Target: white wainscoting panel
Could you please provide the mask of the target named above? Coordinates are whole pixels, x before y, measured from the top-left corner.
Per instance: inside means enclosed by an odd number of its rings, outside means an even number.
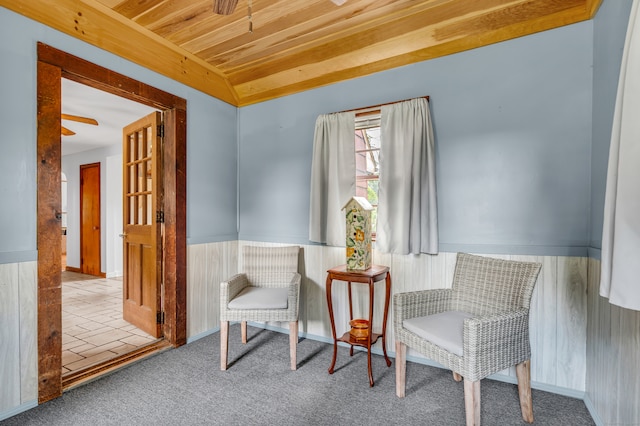
[[[19,284],[18,275],[19,269],[18,264],[0,264],[0,366],[0,384],[0,412],[20,405],[20,334],[19,297],[18,290]]]
[[[23,262],[25,263],[0,264],[0,367],[0,413],[10,411],[23,404],[37,399],[37,329],[36,316],[37,302],[36,297],[37,293],[36,262]]]
[[[532,349],[532,381],[580,392],[585,392],[586,362],[587,279],[587,258],[572,257],[506,255],[490,255],[498,258],[539,262],[543,265],[532,299],[530,319],[530,334]],[[240,241],[227,243],[217,243],[189,246],[189,282],[188,335],[193,336],[218,326],[219,282],[235,272],[235,264],[239,265],[237,270],[241,271],[241,262],[238,258],[239,249],[244,245],[277,246],[282,244]],[[329,340],[331,336],[326,297],[326,270],[345,263],[345,248],[303,245],[300,269],[303,276],[299,319],[300,332]],[[450,288],[456,261],[456,253],[441,253],[437,255],[395,255],[373,252],[373,263],[390,266],[392,280],[392,294],[423,289]],[[339,336],[349,329],[347,283],[334,282],[332,295],[336,331]],[[353,283],[353,301],[354,317],[368,318],[368,286]],[[384,282],[375,284],[374,329],[380,331],[384,304]],[[394,353],[393,305],[391,300],[387,326],[387,351]],[[513,368],[497,374],[516,377]],[[408,355],[418,358],[422,356],[410,349]],[[275,323],[270,325],[288,330],[287,326]],[[381,351],[381,340],[374,347]]]
[[[19,294],[20,316],[20,345],[21,403],[24,404],[38,399],[37,341],[37,261],[19,263]]]
[[[187,334],[188,338],[204,333],[219,326],[219,283],[229,278],[237,272],[238,259],[237,254],[238,241],[229,241],[194,245],[189,245],[187,253],[188,274],[187,291]]]
[[[587,397],[595,410],[598,418],[606,425],[640,425],[640,312],[621,308],[610,304],[608,299],[599,296],[600,269],[600,260],[588,259],[588,314],[586,363],[587,367],[586,384]]]

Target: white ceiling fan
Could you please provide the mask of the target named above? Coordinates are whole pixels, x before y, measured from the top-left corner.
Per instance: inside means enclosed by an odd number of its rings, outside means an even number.
[[[222,15],[229,15],[233,13],[237,5],[238,0],[214,0],[214,13]],[[348,0],[330,0],[336,5],[340,6]]]

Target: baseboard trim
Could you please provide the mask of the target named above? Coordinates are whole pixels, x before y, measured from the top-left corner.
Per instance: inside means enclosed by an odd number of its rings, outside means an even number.
[[[2,421],[38,406],[37,398],[33,400],[25,403],[4,412],[0,412],[0,421]]]
[[[600,417],[595,407],[588,394],[585,393],[584,399],[583,400],[586,406],[586,407],[595,423],[598,426],[605,426],[604,422]]]
[[[187,344],[194,342],[200,339],[208,336],[217,332],[219,332],[220,328],[219,326],[218,326],[206,331],[187,338]]]

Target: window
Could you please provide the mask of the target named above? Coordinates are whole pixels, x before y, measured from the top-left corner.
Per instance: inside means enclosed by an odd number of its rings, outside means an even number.
[[[428,96],[402,101],[317,116],[314,138],[314,151],[311,172],[311,182],[309,224],[309,240],[335,246],[344,245],[344,217],[340,201],[355,196],[361,196],[368,200],[374,209],[372,216],[372,230],[375,235],[377,248],[380,252],[401,254],[438,253],[437,217],[434,142],[428,100]],[[385,125],[389,128],[381,128],[381,115],[384,111]],[[384,147],[384,164],[380,164],[383,149]],[[383,139],[393,143],[382,146]],[[379,220],[381,225],[379,234],[377,227]]]
[[[372,228],[372,236],[375,238],[377,219],[379,171],[380,137],[380,116],[379,111],[374,115],[356,116],[355,129],[355,153],[356,175],[356,196],[365,197],[373,207],[371,224]]]

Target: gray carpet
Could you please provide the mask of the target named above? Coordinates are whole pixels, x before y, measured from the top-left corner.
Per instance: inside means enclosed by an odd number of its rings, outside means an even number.
[[[368,386],[366,352],[358,351],[350,358],[347,348],[339,348],[335,374],[327,374],[332,354],[332,345],[307,339],[300,340],[298,347],[298,371],[289,371],[288,335],[280,333],[249,327],[249,343],[241,345],[239,325],[230,327],[229,369],[225,372],[219,371],[219,333],[214,334],[182,347],[165,352],[66,393],[61,397],[1,422],[2,425],[134,425],[176,424],[247,425],[464,425],[463,384],[453,381],[450,371],[413,363],[407,363],[407,388],[404,400],[395,396],[395,364],[388,368],[381,356],[373,356],[374,388]],[[483,425],[525,425],[521,418],[516,385],[483,379],[481,387]],[[594,425],[593,421],[582,401],[533,389],[535,425]]]

